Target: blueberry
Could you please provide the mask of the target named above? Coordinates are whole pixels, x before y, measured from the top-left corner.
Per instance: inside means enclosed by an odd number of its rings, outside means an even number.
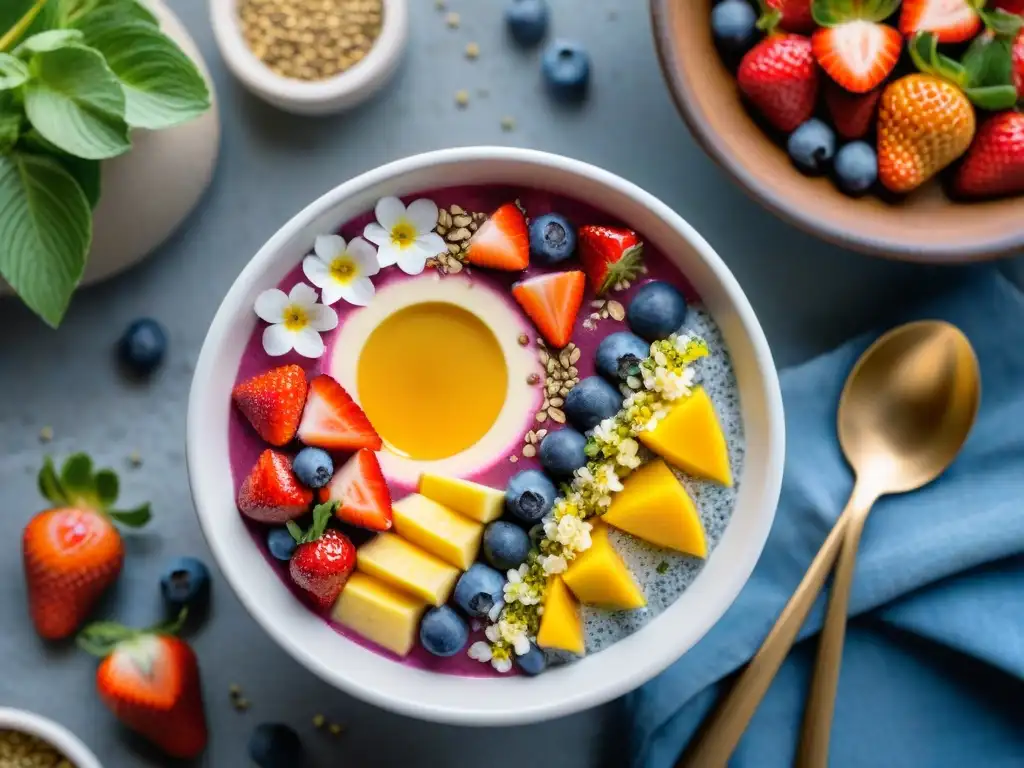
[[[563,409],[568,419],[578,431],[585,432],[593,428],[603,420],[615,416],[622,407],[623,397],[619,391],[602,378],[595,376],[591,376],[584,379],[571,390],[564,400]]]
[[[558,214],[546,214],[531,221],[529,228],[530,249],[531,259],[540,265],[552,265],[570,258],[576,249],[577,240],[576,231],[570,222],[564,217]]]
[[[506,489],[505,504],[506,510],[523,521],[530,523],[538,521],[551,510],[557,491],[553,483],[540,470],[523,470],[510,479]]]
[[[454,601],[468,616],[481,618],[486,616],[496,603],[503,601],[505,579],[501,573],[485,564],[475,563],[460,576],[454,591]]]
[[[819,174],[825,171],[831,162],[835,153],[836,137],[833,129],[820,119],[812,118],[796,128],[787,141],[787,150],[791,159],[798,169],[806,174]]]
[[[535,676],[545,671],[547,664],[547,660],[543,651],[536,644],[531,643],[530,650],[525,654],[515,656],[515,660],[520,669],[526,674],[530,676]]]
[[[256,726],[249,739],[249,754],[252,761],[260,768],[301,768],[305,760],[304,750],[298,734],[289,726],[277,723],[266,723]]]
[[[573,429],[565,428],[547,434],[542,440],[539,450],[539,458],[542,466],[549,474],[559,479],[569,479],[575,470],[584,466],[588,460],[585,451],[587,440],[581,433]]]
[[[176,608],[201,604],[209,594],[210,582],[210,574],[204,563],[194,557],[181,557],[172,561],[161,577],[160,586],[163,596],[167,603]]]
[[[443,606],[429,609],[421,621],[420,630],[420,641],[424,648],[433,655],[443,657],[449,657],[455,655],[465,647],[469,636],[469,629],[464,619],[448,606]]]
[[[652,281],[642,286],[632,299],[627,310],[627,322],[635,334],[650,342],[666,338],[679,329],[685,320],[687,312],[687,303],[681,292],[669,283],[658,281]]]
[[[865,192],[874,185],[878,175],[878,163],[875,149],[869,143],[862,141],[854,141],[843,146],[836,155],[834,163],[835,176],[837,184],[842,191],[851,195],[858,195]]]
[[[745,52],[752,46],[758,35],[756,26],[757,14],[747,0],[723,0],[714,7],[711,13],[711,29],[716,42],[726,51],[736,54]]]
[[[334,471],[333,461],[327,452],[319,448],[305,447],[300,450],[293,460],[292,465],[292,470],[302,484],[310,488],[317,489],[324,487],[330,481]]]
[[[286,562],[289,561],[297,545],[297,543],[287,528],[273,528],[268,532],[267,539],[268,548],[272,556],[278,560]]]
[[[650,355],[650,344],[635,334],[625,331],[620,331],[611,334],[603,339],[599,345],[596,354],[596,369],[610,381],[616,384],[623,381],[630,375],[636,373],[636,366]]]
[[[549,90],[557,99],[565,101],[581,101],[587,93],[590,73],[590,57],[583,47],[576,43],[564,40],[556,40],[545,51],[541,62],[542,71]]]
[[[502,572],[519,567],[526,559],[531,547],[531,540],[527,533],[521,528],[515,524],[503,521],[497,521],[489,524],[484,530],[482,546],[486,560],[495,568]]]
[[[512,0],[505,10],[505,21],[511,35],[518,44],[524,47],[532,47],[541,41],[546,35],[549,21],[549,10],[546,0]]]
[[[118,354],[121,362],[130,372],[138,376],[145,376],[153,372],[160,364],[165,357],[167,346],[167,336],[162,326],[155,320],[148,318],[142,318],[131,323],[125,331],[118,344]]]

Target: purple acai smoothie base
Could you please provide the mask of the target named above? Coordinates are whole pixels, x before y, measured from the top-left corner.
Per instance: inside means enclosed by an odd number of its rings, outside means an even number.
[[[490,212],[507,202],[518,200],[531,218],[553,211],[565,215],[575,226],[593,225],[624,226],[615,216],[579,202],[541,190],[491,186],[468,186],[437,189],[403,198],[406,205],[417,198],[431,198],[441,209],[457,204],[467,211]],[[243,353],[236,379],[236,384],[275,367],[292,363],[300,365],[310,377],[328,371],[335,341],[346,321],[361,310],[342,301],[333,305],[339,316],[339,328],[323,336],[328,351],[316,361],[291,353],[283,357],[269,357],[262,348],[263,322],[257,322]],[[434,657],[417,644],[407,658],[399,657],[337,624],[327,614],[323,617],[338,634],[399,663],[434,672],[483,678],[497,675],[489,665],[472,660],[463,652],[449,658]],[[229,426],[230,459],[236,492],[266,446],[237,409],[232,408]],[[582,350],[577,366],[581,379],[593,374],[596,349],[601,340],[610,333],[627,328],[611,319],[599,320],[591,331],[582,325],[592,310],[590,304],[596,297],[589,283],[571,340]],[[644,261],[648,274],[626,291],[612,296],[626,307],[638,287],[648,280],[661,280],[675,285],[690,299],[695,298],[691,286],[675,266],[653,246],[645,243]],[[504,488],[511,476],[525,469],[540,468],[538,459],[519,456],[516,464],[504,459],[463,477],[496,488]],[[287,566],[272,557],[266,547],[267,526],[245,519],[247,525],[264,557],[301,601],[301,595],[289,578]],[[509,274],[484,270],[471,270],[471,279],[507,295],[512,282],[523,279],[523,273]],[[362,235],[365,225],[375,220],[372,210],[344,224],[338,233],[346,240]],[[394,281],[412,279],[390,266],[373,279],[378,289]],[[308,282],[299,263],[277,286],[287,293],[297,282]],[[524,415],[522,436],[530,429],[543,427],[551,430],[560,426],[552,423],[536,425],[532,412]],[[391,481],[392,498],[398,500],[415,489]],[[555,269],[529,269],[525,274],[531,276],[547,271],[580,268],[573,259]],[[368,533],[344,527],[357,546],[369,538]],[[471,633],[470,643],[483,638],[482,629]],[[337,466],[346,458],[338,457]]]

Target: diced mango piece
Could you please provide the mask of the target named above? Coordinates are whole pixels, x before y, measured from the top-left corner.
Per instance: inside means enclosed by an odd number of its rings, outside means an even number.
[[[419,492],[426,497],[446,506],[452,510],[482,523],[488,523],[498,519],[504,512],[505,492],[463,479],[425,473],[420,477]]]
[[[609,509],[601,518],[603,522],[658,546],[673,549],[703,558],[707,553],[706,538],[698,512],[686,490],[663,460],[658,459],[648,463],[633,473],[624,481],[622,491],[615,495]]]
[[[406,656],[413,647],[417,638],[420,619],[426,607],[425,603],[359,571],[351,575],[333,610],[333,618],[343,626],[400,656]]]
[[[710,399],[703,388],[696,388],[691,396],[680,401],[658,424],[653,431],[640,432],[639,440],[652,451],[687,473],[710,479],[726,486],[732,486],[727,445]]]
[[[536,640],[540,648],[563,650],[580,655],[585,654],[585,639],[582,619],[579,606],[560,576],[554,576],[549,581],[545,593],[544,610]]]
[[[381,533],[357,549],[357,566],[359,570],[435,606],[443,605],[448,599],[460,574],[459,570],[392,533]]]
[[[398,535],[448,563],[464,571],[476,560],[482,537],[483,525],[460,515],[448,508],[420,494],[413,494],[393,504],[393,516],[394,530]]]
[[[598,523],[592,532],[592,546],[575,560],[563,576],[564,582],[580,602],[608,608],[628,610],[646,606],[646,598],[633,579],[627,567],[611,544],[608,526]]]

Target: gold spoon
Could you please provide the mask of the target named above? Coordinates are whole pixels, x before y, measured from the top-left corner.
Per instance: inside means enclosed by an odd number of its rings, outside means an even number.
[[[884,494],[911,492],[934,480],[950,465],[964,443],[976,417],[980,398],[980,374],[976,357],[968,339],[957,328],[942,322],[919,322],[902,326],[880,338],[862,357],[849,376],[840,401],[838,431],[841,447],[857,478],[854,494],[866,500],[850,516],[832,585],[830,601],[820,638],[815,670],[805,712],[803,733],[797,761],[799,768],[827,768],[830,733],[839,678],[849,599],[860,538],[872,503]]]
[[[980,374],[971,345],[959,330],[944,322],[928,321],[903,325],[882,336],[862,355],[849,376],[840,399],[838,420],[841,446],[857,477],[851,498],[762,645],[681,760],[676,768],[724,768],[792,645],[838,557],[848,528],[854,519],[861,529],[872,504],[882,495],[916,489],[938,476],[953,461],[974,421],[980,396]],[[830,724],[845,620],[844,600],[837,645],[834,619],[831,643],[836,647],[831,698],[824,678],[807,708],[810,714],[827,707],[827,720]],[[820,730],[815,728],[814,749],[818,755]],[[827,730],[823,743],[827,753]],[[852,575],[853,551],[849,568]]]

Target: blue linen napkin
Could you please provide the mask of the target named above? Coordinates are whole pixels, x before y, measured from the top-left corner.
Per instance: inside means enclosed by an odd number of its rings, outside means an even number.
[[[914,494],[882,498],[869,520],[860,547],[831,742],[830,768],[943,768],[1024,766],[1024,295],[997,271],[975,272],[952,292],[928,302],[905,319],[940,318],[960,326],[975,347],[982,371],[982,398],[978,421],[960,457],[940,479]],[[731,678],[757,650],[845,504],[854,482],[835,435],[835,412],[842,387],[851,366],[877,333],[854,340],[781,376],[787,428],[785,475],[776,520],[765,550],[748,584],[723,618],[698,645],[656,679],[626,697],[632,721],[632,765],[638,768],[670,768]],[[731,768],[789,768],[793,764],[825,603],[823,597],[812,612],[799,642],[772,685],[729,764]]]

